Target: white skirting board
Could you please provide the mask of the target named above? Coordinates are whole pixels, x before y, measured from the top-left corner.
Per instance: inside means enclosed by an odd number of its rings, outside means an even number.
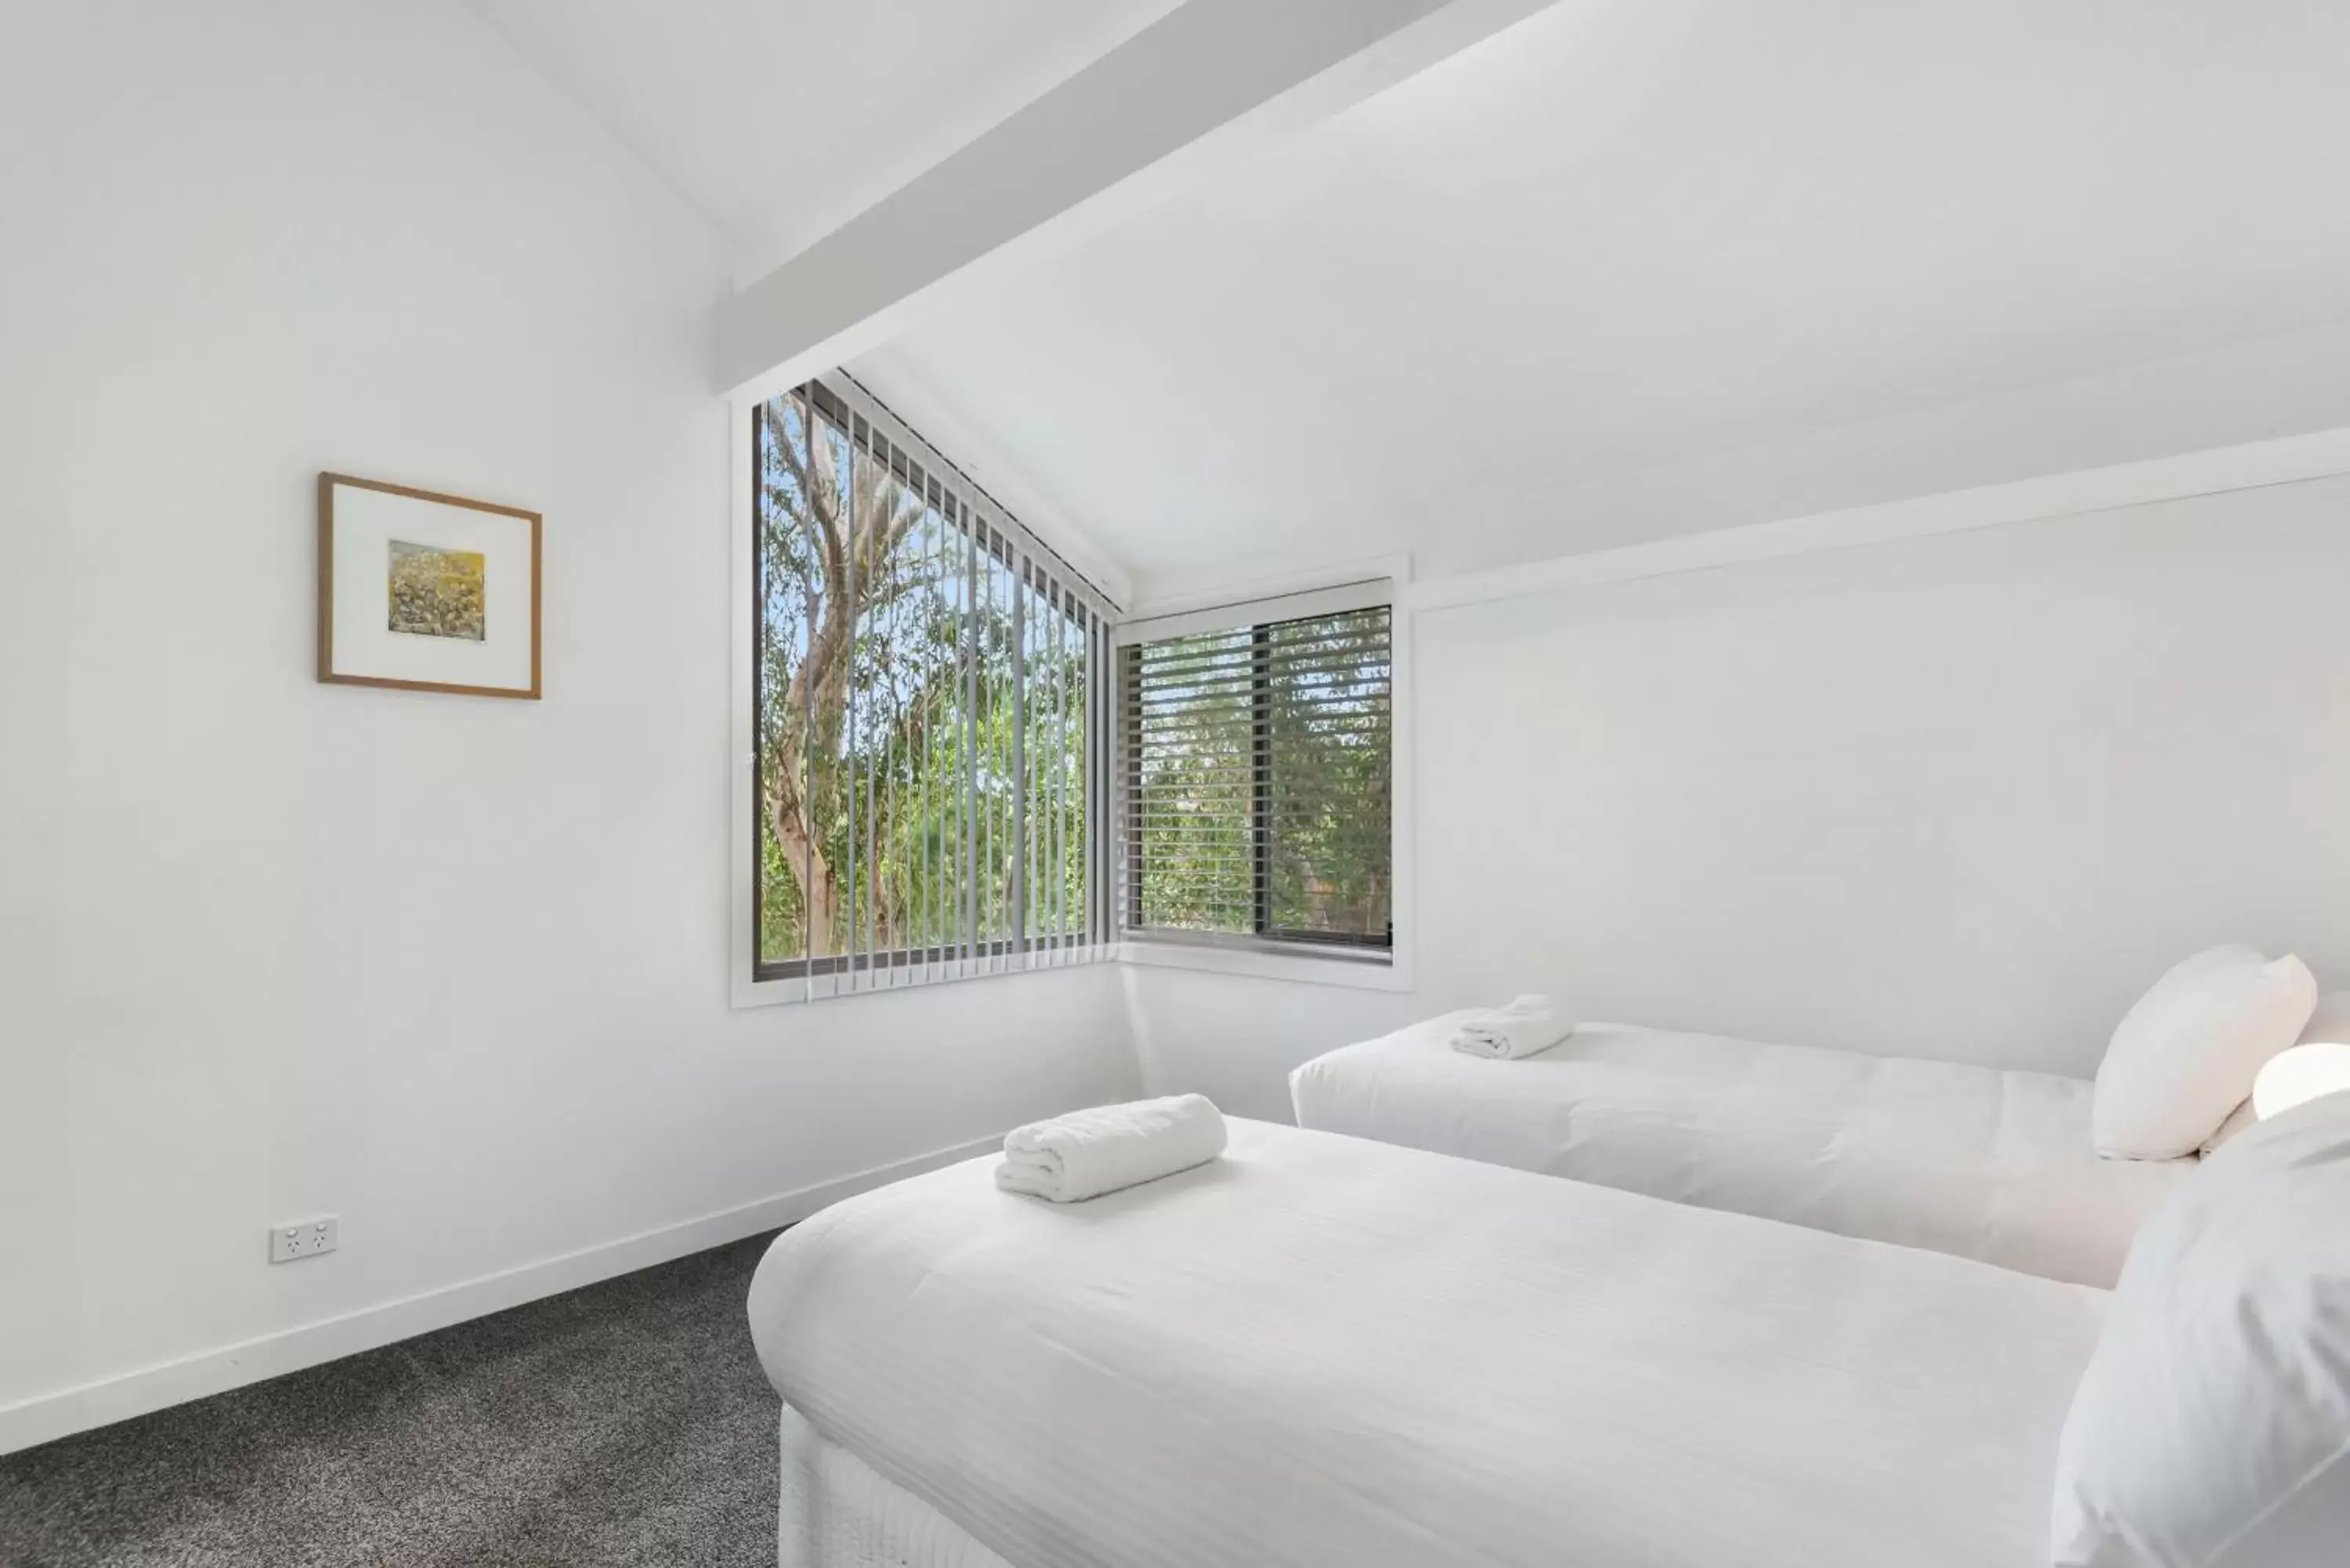
[[[794,1223],[845,1197],[998,1148],[1000,1135],[940,1149],[690,1220],[214,1349],[0,1407],[0,1455],[82,1431],[394,1343]]]

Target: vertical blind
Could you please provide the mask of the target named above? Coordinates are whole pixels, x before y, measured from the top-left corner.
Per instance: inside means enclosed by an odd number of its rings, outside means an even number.
[[[1111,605],[849,379],[818,379],[761,405],[754,416],[755,977],[804,982],[813,996],[1083,961],[1095,956],[1110,914],[1097,846],[1109,789],[1105,747]]]
[[[1123,644],[1119,660],[1120,922],[1128,937],[1268,947],[1304,946],[1381,961],[1392,947],[1391,766],[1392,730],[1391,607],[1381,603]]]

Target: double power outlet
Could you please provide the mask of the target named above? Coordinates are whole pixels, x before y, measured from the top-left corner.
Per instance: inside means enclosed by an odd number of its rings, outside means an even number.
[[[334,1251],[338,1246],[338,1222],[335,1215],[274,1226],[269,1232],[269,1262],[274,1264],[298,1261]]]

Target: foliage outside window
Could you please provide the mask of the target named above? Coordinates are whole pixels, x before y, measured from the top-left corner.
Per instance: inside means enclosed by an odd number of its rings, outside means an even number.
[[[857,392],[819,381],[770,400],[754,412],[756,978],[828,977],[829,991],[853,990],[1070,961],[1090,955],[1101,922],[1091,827],[1102,783],[1093,763],[1107,607],[932,454],[910,447]]]
[[[1123,922],[1133,936],[1253,944],[1306,944],[1380,959],[1392,948],[1391,609],[1378,606],[1126,645],[1122,654]]]

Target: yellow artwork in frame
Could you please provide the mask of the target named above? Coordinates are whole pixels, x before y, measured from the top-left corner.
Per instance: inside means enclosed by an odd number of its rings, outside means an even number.
[[[540,589],[543,519],[536,511],[326,472],[318,478],[318,678],[322,682],[527,699],[542,696]]]
[[[389,541],[388,583],[390,631],[411,635],[458,638],[477,642],[486,641],[485,584],[487,556],[480,552],[444,549],[398,539]]]

